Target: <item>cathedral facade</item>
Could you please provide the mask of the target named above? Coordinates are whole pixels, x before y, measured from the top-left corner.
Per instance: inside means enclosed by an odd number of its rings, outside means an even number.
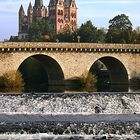
[[[27,16],[25,13],[22,4],[19,10],[19,27],[18,38],[20,39],[24,39],[28,38],[28,32],[32,23],[37,20],[39,20],[43,18],[45,18],[49,20],[52,26],[53,31],[51,32],[57,33],[62,32],[67,28],[73,31],[77,28],[77,11],[76,0],[50,0],[49,3],[48,8],[45,7],[43,3],[43,0],[35,0],[34,6],[30,3],[28,7],[27,14]]]

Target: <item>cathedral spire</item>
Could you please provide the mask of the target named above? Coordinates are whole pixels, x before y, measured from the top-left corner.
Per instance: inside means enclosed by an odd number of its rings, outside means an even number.
[[[35,0],[35,5],[33,6],[38,7],[43,7],[43,0]]]
[[[25,14],[22,4],[19,10],[19,15],[24,16]]]
[[[30,1],[28,8],[28,12],[30,10],[32,10],[32,5]]]

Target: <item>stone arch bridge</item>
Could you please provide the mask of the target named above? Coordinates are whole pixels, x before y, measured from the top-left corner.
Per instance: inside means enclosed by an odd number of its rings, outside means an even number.
[[[105,65],[109,72],[110,80],[111,78],[111,83],[115,83],[128,84],[130,79],[131,79],[135,76],[140,76],[140,45],[132,44],[104,44],[82,43],[26,43],[22,42],[18,43],[8,42],[0,42],[0,74],[10,71],[15,70],[20,70],[25,77],[25,81],[32,83],[32,80],[36,83],[40,82],[49,83],[51,86],[51,83],[55,84],[59,83],[65,79],[70,79],[74,77],[79,77],[85,72],[92,71],[94,63],[98,60]],[[30,80],[31,74],[33,79]]]

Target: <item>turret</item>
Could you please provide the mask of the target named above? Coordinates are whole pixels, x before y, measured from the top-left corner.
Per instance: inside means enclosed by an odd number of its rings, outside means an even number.
[[[28,12],[28,29],[29,29],[32,23],[33,17],[33,9],[31,3],[31,1],[28,7],[27,14]]]
[[[22,4],[19,10],[19,13],[20,17],[25,15],[25,14]]]
[[[38,7],[43,7],[43,0],[35,0],[35,5],[33,6],[37,8]]]
[[[28,11],[29,11],[33,9],[32,6],[31,2],[30,2],[28,7]]]
[[[24,18],[25,14],[22,4],[19,10],[19,32],[22,32],[22,25]]]

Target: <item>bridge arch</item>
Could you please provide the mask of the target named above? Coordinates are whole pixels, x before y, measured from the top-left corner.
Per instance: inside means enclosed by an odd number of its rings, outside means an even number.
[[[41,54],[38,54],[30,56],[23,61],[20,65],[18,69],[22,75],[23,78],[25,83],[25,91],[28,92],[32,92],[30,91],[37,92],[61,92],[65,89],[62,89],[64,82],[64,75],[63,71],[61,67],[57,61],[51,57],[47,55]]]
[[[112,91],[116,92],[121,91],[128,91],[128,84],[129,82],[128,73],[124,65],[121,61],[114,57],[109,56],[105,56],[98,59],[93,63],[89,71],[89,72],[94,73],[96,74],[98,79],[97,86],[98,91],[104,91],[106,89],[108,91]]]

